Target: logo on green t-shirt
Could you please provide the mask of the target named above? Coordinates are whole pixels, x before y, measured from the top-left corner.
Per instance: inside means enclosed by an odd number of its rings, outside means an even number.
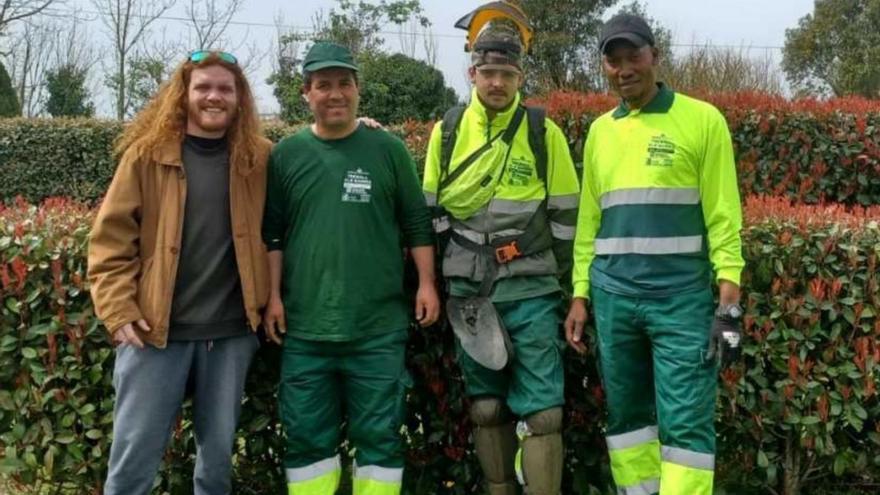
[[[355,170],[349,170],[344,178],[342,200],[344,202],[369,203],[371,198],[370,191],[371,193],[372,182],[368,172],[359,168]]]
[[[668,167],[673,165],[674,157],[676,150],[676,145],[671,139],[664,134],[653,136],[648,146],[648,156],[646,161],[646,165],[651,166],[659,166]]]

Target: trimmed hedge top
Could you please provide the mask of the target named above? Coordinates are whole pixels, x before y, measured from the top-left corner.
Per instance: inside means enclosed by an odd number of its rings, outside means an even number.
[[[852,98],[823,101],[808,99],[791,101],[775,96],[750,93],[702,95],[721,110],[727,118],[737,156],[741,192],[745,196],[752,194],[785,195],[799,202],[813,203],[838,202],[849,205],[880,205],[880,101]],[[89,202],[97,201],[106,189],[115,166],[111,153],[112,142],[121,130],[120,123],[95,120],[13,120],[0,120],[0,202],[8,202],[19,194],[32,202],[61,195]],[[617,99],[607,94],[556,92],[532,102],[546,106],[549,115],[560,125],[567,136],[575,161],[580,161],[584,137],[593,119],[617,105]],[[418,164],[422,165],[433,122],[410,122],[391,129],[406,141]],[[264,129],[273,142],[296,129],[270,123]]]

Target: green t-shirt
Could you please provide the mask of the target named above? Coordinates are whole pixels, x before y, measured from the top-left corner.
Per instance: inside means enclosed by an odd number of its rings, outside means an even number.
[[[411,309],[403,290],[403,247],[433,245],[433,237],[430,214],[421,191],[414,163],[402,141],[389,133],[360,126],[354,133],[342,139],[322,140],[308,128],[282,140],[274,149],[270,158],[263,235],[269,250],[283,250],[282,296],[286,312],[288,334],[300,338],[325,341],[348,341],[371,335],[400,331],[408,326]]]

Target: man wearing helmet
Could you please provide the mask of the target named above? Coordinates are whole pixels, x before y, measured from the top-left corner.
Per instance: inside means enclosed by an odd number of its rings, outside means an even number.
[[[525,108],[518,93],[524,79],[521,62],[533,33],[522,10],[506,2],[493,2],[480,7],[463,18],[455,26],[469,30],[470,78],[474,88],[469,106],[452,108],[433,129],[428,149],[423,188],[429,205],[435,207],[435,231],[440,235],[443,252],[443,271],[449,296],[447,314],[459,344],[459,359],[471,405],[475,446],[490,495],[518,494],[517,477],[529,494],[556,495],[560,491],[563,452],[561,434],[563,394],[563,372],[558,310],[563,298],[560,277],[569,271],[578,201],[578,182],[566,141],[560,129],[537,108]]]

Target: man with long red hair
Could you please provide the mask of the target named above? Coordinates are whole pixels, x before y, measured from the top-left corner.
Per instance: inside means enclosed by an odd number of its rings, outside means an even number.
[[[116,393],[113,439],[105,495],[148,495],[184,397],[191,392],[197,457],[193,482],[195,495],[231,494],[231,456],[246,374],[259,342],[253,332],[261,324],[261,309],[268,299],[268,262],[260,231],[266,187],[266,162],[272,144],[262,136],[251,90],[235,57],[225,52],[196,51],[181,63],[153,100],[126,128],[115,147],[120,161],[95,222],[90,238],[88,271],[94,305],[117,347],[113,382]]]

